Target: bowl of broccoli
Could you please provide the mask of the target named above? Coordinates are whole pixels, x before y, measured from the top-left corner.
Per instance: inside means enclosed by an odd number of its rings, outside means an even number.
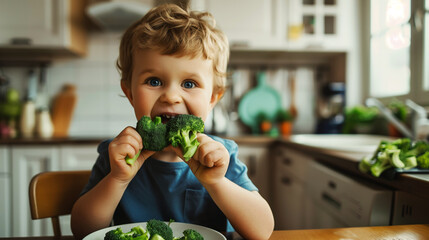
[[[152,219],[147,222],[135,223],[119,225],[106,228],[96,231],[86,236],[83,240],[205,240],[226,240],[225,236],[214,230],[203,226],[192,224],[170,221],[171,222],[166,222],[154,219]]]

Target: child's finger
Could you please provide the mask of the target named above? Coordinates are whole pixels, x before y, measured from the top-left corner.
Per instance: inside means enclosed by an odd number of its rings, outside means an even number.
[[[118,135],[121,136],[129,136],[133,138],[140,144],[138,146],[140,150],[141,149],[143,148],[142,142],[142,139],[140,135],[135,129],[135,128],[128,126]]]

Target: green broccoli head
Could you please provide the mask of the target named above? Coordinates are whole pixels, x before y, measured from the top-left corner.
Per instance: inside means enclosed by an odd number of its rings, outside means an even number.
[[[128,232],[124,233],[121,228],[118,228],[111,230],[105,234],[104,240],[148,240],[148,235],[147,233],[142,227],[138,226],[139,227],[134,227]]]
[[[204,240],[204,238],[200,233],[195,230],[191,229],[187,229],[183,231],[183,235],[185,235],[178,240]]]
[[[173,233],[171,228],[164,222],[159,220],[153,219],[152,219],[147,222],[146,227],[150,235],[150,239],[152,239],[157,235],[161,236],[163,239],[168,240],[173,240]]]
[[[426,151],[425,153],[417,157],[417,164],[419,168],[425,169],[429,169],[429,151]]]
[[[106,233],[104,239],[105,240],[121,240],[122,238],[123,233],[121,228],[117,228],[112,230],[111,230]]]
[[[162,117],[156,116],[153,121],[149,116],[143,116],[137,123],[136,129],[142,138],[143,145],[143,149],[154,151],[160,151],[165,148],[168,144],[166,137],[166,133],[167,129],[165,124],[162,123],[161,118]],[[128,164],[132,165],[136,161],[140,154],[139,152],[132,158],[127,156],[125,159]]]
[[[385,152],[381,152],[378,156],[375,162],[370,168],[370,172],[371,172],[373,176],[378,177],[386,170],[393,167],[393,166],[387,153]]]
[[[198,142],[197,137],[197,133],[201,133],[204,132],[204,123],[202,119],[193,115],[183,114],[175,117],[169,120],[167,124],[167,139],[171,144],[172,146],[176,147],[180,146],[183,152],[183,156],[186,162],[194,155],[200,143]]]
[[[143,145],[143,149],[154,151],[160,151],[165,148],[168,144],[166,137],[165,138],[167,129],[165,124],[162,123],[161,118],[162,117],[156,116],[153,121],[149,116],[143,116],[137,123],[136,129],[142,138]]]
[[[418,141],[416,142],[415,142],[409,150],[408,152],[407,150],[406,156],[414,156],[418,157],[423,154],[429,151],[429,143],[428,143],[424,141]]]

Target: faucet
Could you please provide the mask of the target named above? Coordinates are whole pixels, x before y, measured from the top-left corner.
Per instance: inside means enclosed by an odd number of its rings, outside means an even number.
[[[407,99],[405,103],[412,111],[411,112],[411,127],[413,131],[413,135],[415,139],[421,139],[429,141],[429,120],[427,117],[427,113],[425,109],[411,100]]]
[[[378,100],[374,98],[368,98],[366,101],[366,105],[370,107],[377,107],[380,111],[383,116],[398,129],[398,131],[402,133],[405,137],[407,137],[411,139],[415,139],[413,132],[408,129],[407,126],[397,119],[390,110],[386,107]]]
[[[376,107],[380,110],[381,114],[401,132],[404,136],[414,140],[429,140],[429,121],[426,111],[423,107],[418,105],[411,100],[407,99],[405,104],[411,109],[411,130],[403,123],[396,118],[390,110],[386,107],[378,100],[374,98],[368,98],[366,101],[366,105]]]

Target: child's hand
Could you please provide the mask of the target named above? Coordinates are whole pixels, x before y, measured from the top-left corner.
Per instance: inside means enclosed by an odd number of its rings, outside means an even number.
[[[226,148],[220,143],[216,141],[204,134],[198,134],[197,138],[200,143],[196,152],[192,158],[187,162],[191,170],[199,181],[203,184],[207,184],[208,185],[217,183],[220,180],[225,176],[229,163],[229,154]],[[180,148],[174,148],[175,152],[181,157],[183,156]]]
[[[140,168],[143,164],[146,159],[154,153],[153,151],[142,150],[139,157],[132,165],[128,165],[125,160],[126,156],[132,157],[140,151],[143,147],[142,143],[142,139],[138,132],[132,127],[127,127],[115,138],[112,141],[109,145],[109,154],[111,170],[111,176],[118,180],[126,183],[130,182]]]

